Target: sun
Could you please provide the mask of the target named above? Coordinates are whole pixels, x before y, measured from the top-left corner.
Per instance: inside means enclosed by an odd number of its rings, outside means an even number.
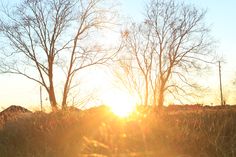
[[[131,113],[135,111],[136,104],[135,97],[125,92],[119,91],[120,92],[116,91],[105,95],[104,97],[104,101],[106,105],[108,105],[111,109],[111,111],[115,114],[120,117],[128,117]]]

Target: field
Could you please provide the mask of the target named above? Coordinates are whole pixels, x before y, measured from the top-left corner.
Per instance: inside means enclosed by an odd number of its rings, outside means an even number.
[[[110,112],[108,108],[103,106],[81,111],[72,110],[70,111],[62,111],[55,113],[45,113],[39,112],[22,114],[16,118],[12,118],[1,124],[0,135],[0,156],[3,157],[232,157],[236,156],[236,111],[234,107],[219,108],[211,107],[204,107],[189,109],[166,109],[160,112],[153,112],[141,109],[128,118],[120,118]]]

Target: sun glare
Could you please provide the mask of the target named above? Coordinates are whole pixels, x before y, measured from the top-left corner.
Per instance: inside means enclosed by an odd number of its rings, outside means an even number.
[[[107,94],[104,99],[104,100],[106,104],[110,107],[112,112],[118,116],[121,117],[128,117],[135,109],[136,102],[134,97],[127,93],[123,92],[113,92],[115,93]]]

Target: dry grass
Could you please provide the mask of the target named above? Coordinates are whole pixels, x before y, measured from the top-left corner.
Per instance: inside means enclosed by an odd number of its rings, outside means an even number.
[[[206,109],[182,111],[164,111],[161,113],[149,113],[145,112],[138,114],[126,119],[121,119],[112,114],[106,107],[101,107],[85,111],[70,111],[46,114],[40,112],[18,118],[12,121],[8,121],[0,131],[0,156],[7,157],[100,157],[158,157],[156,156],[166,157],[232,157],[236,156],[236,112],[233,108],[223,109]]]

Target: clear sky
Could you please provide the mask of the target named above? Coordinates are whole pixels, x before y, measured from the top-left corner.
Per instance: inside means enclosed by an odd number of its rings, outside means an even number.
[[[236,0],[185,0],[186,3],[192,3],[197,6],[201,8],[206,8],[208,11],[206,17],[206,23],[211,25],[212,35],[218,42],[218,46],[216,50],[218,54],[223,56],[225,62],[222,66],[223,80],[224,89],[227,94],[232,90],[226,89],[226,85],[227,87],[231,86],[230,82],[233,78],[236,78],[236,37]],[[0,107],[4,108],[8,106],[13,104],[18,105],[27,106],[29,105],[33,108],[37,108],[39,103],[39,86],[28,80],[18,76],[12,75],[0,75]],[[142,21],[142,16],[145,11],[145,3],[148,1],[142,0],[120,0],[121,4],[121,14],[128,19],[132,19],[134,21]],[[110,95],[112,91],[110,88],[113,88],[112,84],[106,79],[103,79],[108,76],[106,76],[106,72],[102,71],[100,72],[96,71],[95,73],[91,71],[89,76],[92,80],[95,75],[100,75],[101,78],[96,82],[89,82],[88,84],[95,86],[98,90],[109,92],[106,90],[110,90]],[[217,65],[212,65],[212,71],[211,75],[204,80],[209,81],[209,86],[213,92],[213,93],[218,92],[218,73]],[[236,100],[232,95],[227,96],[229,100],[229,103],[233,103],[236,104]],[[100,86],[96,83],[102,84],[105,80],[107,85],[106,87]]]

